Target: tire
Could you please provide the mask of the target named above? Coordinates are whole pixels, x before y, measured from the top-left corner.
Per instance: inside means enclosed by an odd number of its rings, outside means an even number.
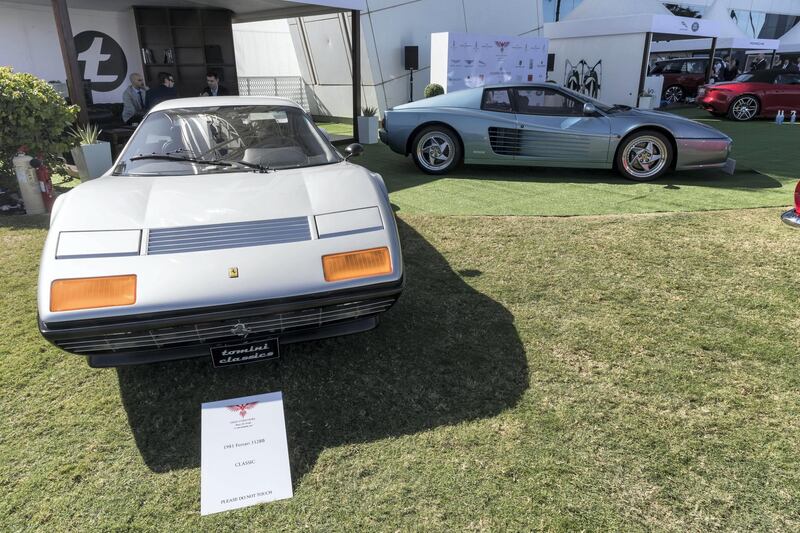
[[[455,132],[450,128],[442,125],[433,125],[423,128],[415,137],[411,146],[412,158],[419,169],[428,174],[437,175],[447,174],[457,166],[462,160],[462,151],[459,139]]]
[[[747,121],[758,117],[760,110],[760,103],[757,97],[750,95],[742,95],[733,100],[728,110],[728,115],[732,120],[739,121]]]
[[[668,87],[664,91],[664,98],[668,104],[672,104],[676,103],[681,102],[685,99],[686,92],[682,86],[678,85],[673,85]]]
[[[671,143],[665,135],[659,132],[651,130],[640,130],[624,138],[620,144],[615,159],[617,169],[624,178],[636,181],[642,182],[656,180],[670,169],[674,158],[674,151]]]

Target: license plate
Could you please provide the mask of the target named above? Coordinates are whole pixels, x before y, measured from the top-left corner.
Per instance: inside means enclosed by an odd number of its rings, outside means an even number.
[[[279,344],[277,338],[270,338],[241,344],[212,346],[211,353],[213,366],[218,368],[275,359],[279,358]]]

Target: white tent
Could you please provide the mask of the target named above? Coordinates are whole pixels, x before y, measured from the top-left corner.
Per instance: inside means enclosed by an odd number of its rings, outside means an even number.
[[[778,51],[781,53],[795,53],[800,52],[800,24],[797,24],[779,39],[779,46]]]
[[[572,86],[592,96],[608,102],[618,104],[637,105],[639,95],[644,89],[651,43],[655,40],[713,38],[719,35],[719,23],[707,20],[673,16],[658,0],[615,0],[611,6],[609,0],[585,0],[561,22],[544,24],[544,36],[550,39],[549,51],[555,55],[555,81]],[[608,13],[628,13],[613,17]]]
[[[717,0],[703,16],[703,20],[716,21],[720,27],[716,48],[721,49],[752,50],[775,50],[778,46],[778,40],[768,39],[753,39],[740,29],[738,25],[731,19],[726,2]],[[711,50],[711,39],[689,40],[682,39],[657,42],[652,45],[651,52],[666,52],[690,51]]]

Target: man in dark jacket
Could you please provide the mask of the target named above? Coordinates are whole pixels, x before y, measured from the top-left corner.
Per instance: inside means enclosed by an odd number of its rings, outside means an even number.
[[[175,83],[172,74],[165,72],[158,73],[159,86],[148,91],[146,96],[147,104],[147,109],[150,109],[161,102],[170,99],[177,98],[177,92],[174,86]]]
[[[229,94],[226,88],[219,83],[219,77],[217,73],[212,71],[209,71],[206,76],[207,85],[201,93],[201,96],[224,96]]]

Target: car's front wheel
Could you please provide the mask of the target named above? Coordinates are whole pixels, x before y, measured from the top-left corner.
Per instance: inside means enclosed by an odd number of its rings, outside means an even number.
[[[760,103],[756,97],[749,95],[744,95],[737,98],[731,103],[728,114],[731,119],[738,121],[746,121],[754,119],[758,116],[760,108]]]
[[[460,143],[454,131],[444,126],[430,126],[421,130],[415,137],[412,144],[412,156],[417,166],[425,173],[437,175],[446,174],[458,165],[462,158]]]
[[[669,170],[674,156],[672,146],[668,139],[662,134],[656,131],[643,130],[626,137],[621,143],[616,158],[616,165],[618,170],[625,178],[637,181],[648,181],[655,180]]]

